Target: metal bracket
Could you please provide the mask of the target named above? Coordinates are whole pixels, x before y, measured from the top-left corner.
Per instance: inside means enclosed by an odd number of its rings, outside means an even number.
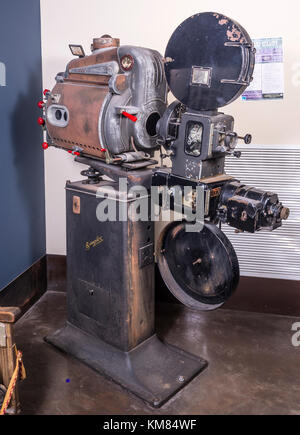
[[[105,63],[91,65],[80,67],[72,68],[68,70],[69,74],[81,74],[100,75],[113,76],[113,75],[118,73],[119,71],[119,66],[117,62],[116,61],[113,61]]]
[[[144,267],[153,263],[154,259],[154,247],[153,243],[151,243],[147,245],[140,248],[139,251],[139,266],[140,268]]]
[[[0,323],[0,347],[6,347],[6,325],[2,323]]]

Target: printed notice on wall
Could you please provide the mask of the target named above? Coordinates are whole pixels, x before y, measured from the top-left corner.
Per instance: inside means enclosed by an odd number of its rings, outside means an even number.
[[[253,76],[253,80],[242,96],[242,100],[255,100],[278,99],[282,99],[284,95],[284,76],[283,53],[283,42],[282,38],[264,38],[262,39],[254,39],[253,42],[256,49],[256,62]]]

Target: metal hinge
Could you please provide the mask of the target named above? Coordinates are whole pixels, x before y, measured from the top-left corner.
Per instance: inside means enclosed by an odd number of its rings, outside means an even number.
[[[0,347],[6,347],[6,325],[2,323],[0,323]]]

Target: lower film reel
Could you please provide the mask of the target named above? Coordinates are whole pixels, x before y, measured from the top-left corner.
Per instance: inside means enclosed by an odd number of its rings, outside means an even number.
[[[214,310],[223,305],[230,297],[237,287],[239,279],[239,266],[237,257],[233,247],[223,232],[213,224],[206,222],[202,231],[196,232],[186,232],[184,222],[172,222],[165,227],[159,238],[157,252],[157,256],[160,273],[166,285],[173,295],[187,307],[201,311]]]

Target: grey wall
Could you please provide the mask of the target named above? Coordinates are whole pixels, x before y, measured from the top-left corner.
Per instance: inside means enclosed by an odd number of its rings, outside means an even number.
[[[3,65],[0,64],[0,177],[0,290],[45,254],[44,174],[44,167],[41,130],[36,121],[40,113],[36,103],[41,99],[42,89],[40,12],[40,0],[0,0],[0,62],[5,63],[6,75],[6,86],[4,86]]]

